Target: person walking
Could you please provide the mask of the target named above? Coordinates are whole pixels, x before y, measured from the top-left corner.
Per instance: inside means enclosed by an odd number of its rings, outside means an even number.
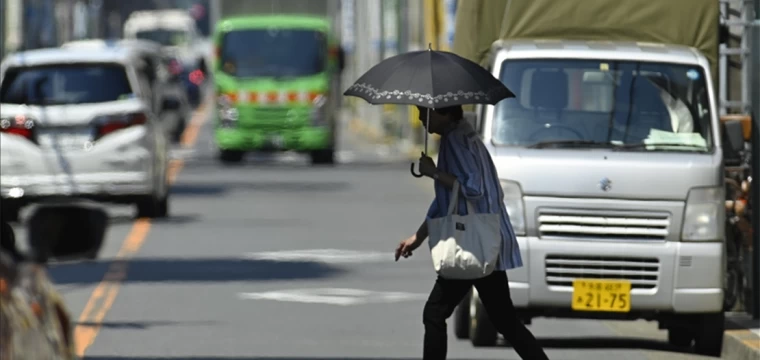
[[[501,213],[500,225],[502,245],[495,270],[487,276],[473,280],[458,280],[438,277],[423,310],[424,337],[423,360],[445,360],[447,353],[447,328],[446,321],[469,290],[475,286],[488,315],[496,330],[508,340],[522,359],[539,360],[548,358],[535,338],[518,317],[511,299],[506,270],[523,266],[516,238],[503,203],[503,194],[497,172],[488,151],[470,124],[463,120],[463,108],[458,105],[439,109],[430,109],[429,124],[426,124],[428,109],[417,105],[420,115],[419,119],[428,132],[441,135],[439,156],[437,167],[430,157],[423,155],[419,162],[419,172],[423,175],[434,179],[435,198],[430,206],[425,219],[414,235],[402,241],[395,250],[395,260],[410,257],[428,236],[427,220],[443,216],[449,207],[452,187],[456,183],[460,184],[459,214],[464,215],[466,211],[466,201],[471,201],[479,213]]]

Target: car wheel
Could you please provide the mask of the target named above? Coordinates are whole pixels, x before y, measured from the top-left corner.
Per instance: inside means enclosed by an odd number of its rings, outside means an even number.
[[[498,334],[495,328],[489,318],[484,306],[477,296],[471,296],[470,307],[470,316],[469,337],[473,346],[478,347],[493,346],[497,344]]]
[[[455,310],[454,315],[453,324],[454,332],[455,336],[459,339],[468,339],[469,335],[470,319],[470,308],[471,290],[463,298]]]
[[[0,209],[0,217],[3,221],[10,222],[18,222],[20,218],[20,212],[22,207],[16,203],[3,201],[3,203]]]
[[[138,217],[145,218],[164,218],[168,216],[168,193],[161,198],[153,195],[142,199],[137,203],[137,209]]]
[[[725,326],[725,316],[724,312],[700,314],[699,317],[698,326],[695,327],[695,352],[701,355],[717,357],[721,356]]]
[[[229,164],[232,163],[241,163],[244,158],[245,152],[241,151],[233,150],[220,150],[219,157],[221,162]]]
[[[334,164],[334,149],[326,149],[324,150],[318,150],[310,152],[311,162],[313,165],[322,164]]]
[[[181,141],[186,128],[186,119],[183,117],[178,120],[178,123],[176,128],[175,128],[173,133],[172,140],[174,144],[179,144]]]

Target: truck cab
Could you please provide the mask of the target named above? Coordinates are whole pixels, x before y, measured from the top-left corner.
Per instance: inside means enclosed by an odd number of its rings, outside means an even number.
[[[331,32],[331,22],[324,18],[300,15],[261,15],[223,19],[217,26],[213,39],[216,50],[216,57],[213,68],[217,99],[216,140],[222,162],[240,162],[248,151],[295,151],[309,154],[313,164],[333,163],[336,138],[336,122],[338,114],[339,76],[343,68],[343,57],[336,39]]]

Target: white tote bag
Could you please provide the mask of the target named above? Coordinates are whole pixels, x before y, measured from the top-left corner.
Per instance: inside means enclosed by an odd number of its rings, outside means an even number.
[[[428,220],[429,242],[434,269],[441,277],[449,279],[475,279],[487,276],[494,271],[500,252],[502,244],[500,228],[500,213],[477,213],[471,201],[467,200],[467,215],[458,215],[457,211],[460,188],[459,183],[455,182],[452,192],[450,205],[446,216]]]

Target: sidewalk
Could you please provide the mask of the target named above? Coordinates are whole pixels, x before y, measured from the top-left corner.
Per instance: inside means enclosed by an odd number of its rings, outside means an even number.
[[[724,336],[724,341],[721,359],[738,360],[755,360],[760,359],[760,324],[757,320],[753,320],[750,315],[743,313],[726,313],[726,330]]]

